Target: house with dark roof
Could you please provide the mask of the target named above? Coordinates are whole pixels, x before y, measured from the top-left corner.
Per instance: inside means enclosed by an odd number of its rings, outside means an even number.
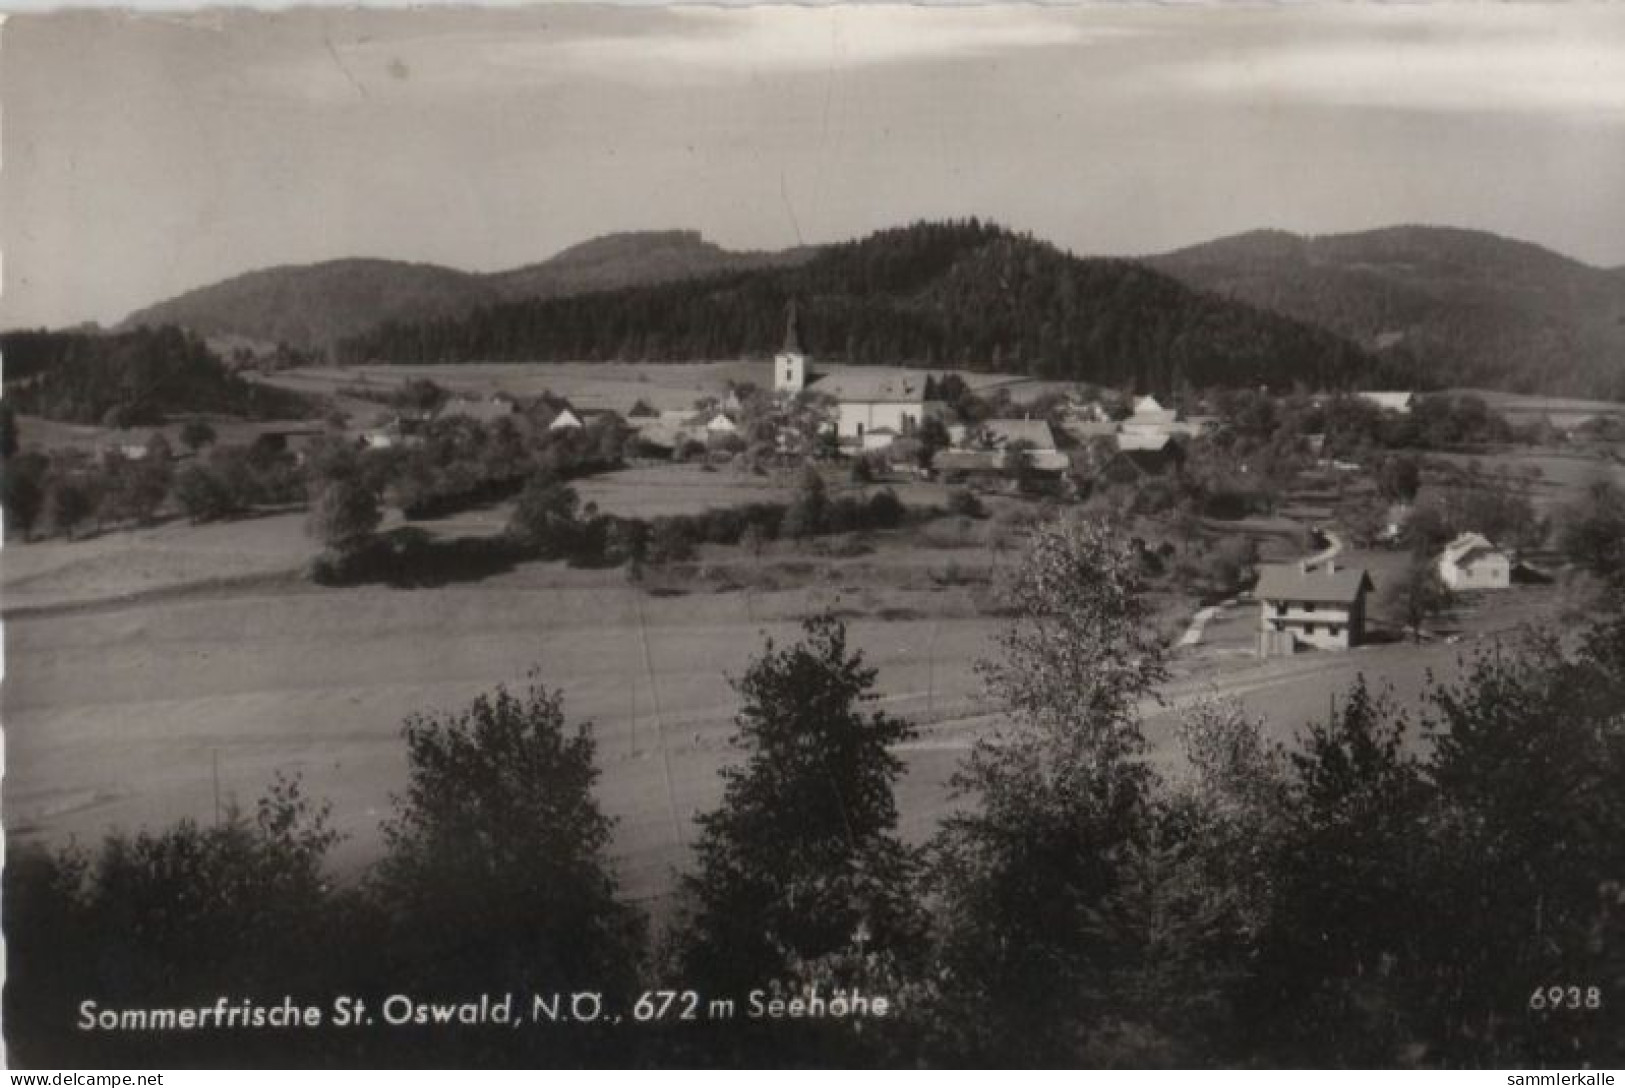
[[[1171,436],[1156,437],[1131,435],[1120,435],[1117,440],[1118,450],[1100,471],[1103,476],[1114,483],[1133,484],[1149,478],[1162,477],[1181,470],[1185,459],[1185,447]]]
[[[1330,561],[1316,567],[1306,563],[1262,565],[1254,595],[1260,604],[1260,657],[1292,654],[1303,648],[1347,649],[1363,642],[1367,596],[1374,586],[1367,572],[1360,568],[1343,568]]]

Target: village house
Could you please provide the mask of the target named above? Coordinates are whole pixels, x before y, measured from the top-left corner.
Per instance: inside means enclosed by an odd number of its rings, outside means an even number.
[[[1406,391],[1358,391],[1355,396],[1381,409],[1402,414],[1409,414],[1414,406],[1415,395]]]
[[[577,430],[582,429],[584,425],[583,420],[572,408],[566,406],[558,409],[548,424],[548,431]]]
[[[1146,395],[1134,400],[1132,414],[1120,424],[1121,433],[1134,434],[1169,434],[1177,420],[1177,410],[1163,407],[1153,396]]]
[[[1437,570],[1444,583],[1453,590],[1504,589],[1510,587],[1513,563],[1507,552],[1498,548],[1480,533],[1466,532],[1458,536],[1445,547],[1437,562]]]
[[[513,417],[518,411],[517,402],[512,398],[499,393],[487,397],[457,396],[450,399],[438,411],[438,418],[462,416],[487,425],[499,419]]]
[[[1112,482],[1133,484],[1148,478],[1162,477],[1177,472],[1182,468],[1185,458],[1185,447],[1171,435],[1141,434],[1125,434],[1116,436],[1117,450],[1101,470],[1103,476]]]
[[[1263,657],[1289,655],[1302,648],[1347,649],[1363,642],[1367,595],[1374,587],[1364,569],[1340,567],[1329,561],[1316,568],[1306,563],[1262,565],[1254,594],[1260,605],[1259,654]]]
[[[1071,466],[1068,457],[1058,449],[1054,434],[1048,422],[1041,419],[989,419],[979,425],[981,442],[990,448],[1004,453],[1007,462],[1010,451],[1025,448],[1032,468],[1045,472],[1060,472]]]
[[[155,444],[155,439],[162,437],[161,432],[151,432],[143,433],[125,430],[112,433],[103,440],[100,448],[103,455],[116,457],[128,461],[139,461],[147,459]],[[168,440],[164,439],[163,443],[158,443],[158,448],[162,450]]]

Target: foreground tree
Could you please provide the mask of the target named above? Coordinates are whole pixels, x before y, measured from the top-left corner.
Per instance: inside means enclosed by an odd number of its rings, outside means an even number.
[[[782,648],[770,641],[733,685],[742,700],[734,743],[745,752],[744,764],[723,769],[724,793],[722,807],[701,817],[696,871],[682,880],[689,913],[680,943],[685,976],[721,991],[742,991],[793,975],[798,964],[839,955],[853,948],[909,955],[921,936],[909,889],[912,857],[895,836],[897,813],[893,791],[903,765],[889,748],[914,734],[908,723],[865,705],[875,700],[876,671],[848,647],[844,624],[826,615],[804,620],[802,641]]]
[[[455,713],[409,717],[404,727],[409,781],[383,831],[387,851],[378,865],[372,890],[391,927],[385,975],[399,985],[414,985],[449,994],[512,990],[585,988],[621,998],[630,985],[642,938],[641,920],[620,898],[607,853],[612,827],[591,793],[598,774],[590,725],[566,728],[561,695],[535,683],[518,695],[501,688]]]
[[[1406,1036],[1402,1008],[1381,981],[1394,964],[1410,958],[1421,941],[1417,921],[1424,904],[1416,879],[1422,843],[1417,831],[1425,800],[1421,770],[1406,748],[1407,721],[1385,699],[1370,692],[1361,678],[1327,720],[1308,724],[1298,750],[1289,753],[1291,778],[1281,810],[1281,826],[1268,871],[1273,893],[1270,916],[1258,938],[1259,952],[1243,1019],[1253,1043],[1287,1063],[1389,1065],[1397,1063]]]
[[[1155,637],[1143,591],[1142,567],[1133,544],[1104,523],[1066,520],[1039,525],[1005,590],[1004,602],[1016,617],[998,639],[1000,655],[980,666],[989,693],[1009,715],[994,735],[979,742],[952,781],[958,794],[975,805],[949,818],[934,845],[933,879],[946,975],[938,1009],[946,1045],[959,1060],[1061,1063],[1098,1060],[1122,1011],[1103,987],[1133,954],[1134,941],[1111,924],[1130,889],[1130,857],[1150,844],[1150,775],[1138,709],[1164,674],[1162,647]],[[1055,1030],[1054,1009],[1069,1009],[1063,1029]]]
[[[310,800],[298,779],[278,777],[249,815],[230,808],[208,826],[187,818],[164,830],[109,833],[94,854],[73,847],[54,853],[32,850],[7,859],[4,876],[9,975],[4,997],[8,1049],[30,1064],[54,1065],[69,1057],[117,1065],[198,1063],[216,1065],[285,1058],[292,1042],[286,1033],[89,1033],[75,1029],[79,1004],[89,996],[105,1007],[151,1005],[157,997],[176,1006],[212,1004],[221,993],[277,1001],[284,995],[330,992],[345,985],[336,933],[342,931],[342,913],[324,865],[338,836],[328,825],[329,806]]]

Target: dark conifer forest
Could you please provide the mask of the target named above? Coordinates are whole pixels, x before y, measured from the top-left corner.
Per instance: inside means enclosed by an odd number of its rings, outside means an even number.
[[[805,346],[816,358],[854,363],[935,366],[1001,371],[1161,390],[1187,384],[1330,388],[1414,382],[1334,334],[1195,290],[1133,261],[1077,258],[1026,235],[972,219],[910,225],[825,249],[805,264],[587,294],[482,307],[463,317],[386,325],[340,344],[340,360],[410,363],[482,361],[681,361],[766,356],[782,344],[785,308],[792,299],[799,304]]]

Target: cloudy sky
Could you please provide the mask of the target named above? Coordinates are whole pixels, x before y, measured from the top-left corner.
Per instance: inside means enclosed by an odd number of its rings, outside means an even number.
[[[687,226],[732,249],[844,239],[912,219],[976,214],[1032,231],[1080,254],[1145,254],[1261,226],[1325,233],[1413,221],[1479,227],[1529,239],[1599,265],[1625,264],[1625,5],[1568,4],[1010,7],[560,7],[12,17],[0,31],[0,326],[118,320],[133,308],[253,267],[362,254],[489,270],[524,264],[606,231]]]

